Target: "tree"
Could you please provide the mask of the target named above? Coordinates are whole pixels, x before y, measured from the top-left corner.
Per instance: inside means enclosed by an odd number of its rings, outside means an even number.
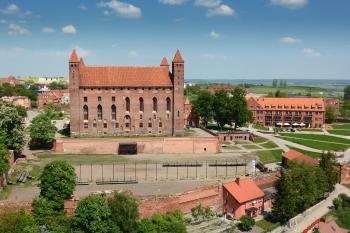
[[[29,129],[31,139],[30,144],[31,148],[51,148],[53,143],[54,138],[57,128],[51,123],[51,119],[46,115],[44,114],[40,114],[34,118],[31,122],[31,126],[30,124]]]
[[[90,195],[80,201],[75,211],[75,214],[72,220],[72,229],[78,232],[93,233],[101,233],[122,232],[116,229],[112,231],[111,217],[111,213],[106,201],[105,197],[101,195]]]
[[[336,111],[334,106],[327,106],[325,116],[327,123],[331,123],[335,121],[337,117]]]
[[[74,167],[66,161],[53,161],[45,166],[40,178],[41,183],[38,185],[41,189],[40,196],[52,201],[61,202],[63,205],[63,200],[70,197],[73,193],[75,189],[76,185],[76,181],[77,177],[75,173]]]
[[[26,214],[24,209],[20,209],[19,213],[15,212],[3,212],[0,216],[0,232],[3,233],[28,233],[39,232],[39,227],[32,216],[30,214]]]
[[[156,214],[155,214],[149,219],[144,219],[139,222],[139,228],[138,232],[141,233],[159,232],[160,233],[166,232],[177,233],[187,233],[185,224],[184,223],[184,218],[183,214],[179,211],[175,211],[175,212],[168,213],[164,215]]]
[[[52,82],[50,85],[50,89],[53,90],[58,90],[67,89],[67,87],[66,83],[60,82]]]
[[[0,176],[5,173],[9,170],[9,152],[5,145],[0,143]]]
[[[302,212],[317,202],[324,192],[326,192],[325,185],[327,181],[325,173],[317,166],[299,163],[292,161],[288,163],[288,169],[282,170],[280,178],[276,186],[277,193],[274,196],[272,211],[281,221],[286,221],[291,218]]]
[[[277,88],[278,82],[278,80],[274,79],[272,81],[272,86],[273,88]]]
[[[207,126],[209,122],[213,119],[213,95],[206,91],[200,91],[197,98],[194,102],[193,100],[193,110],[200,118],[204,126]]]
[[[218,125],[221,129],[227,124],[231,124],[231,121],[232,117],[230,111],[230,98],[227,92],[223,90],[219,90],[214,94],[213,103],[213,116]]]
[[[2,142],[8,149],[17,151],[21,151],[25,143],[24,128],[22,124],[22,119],[13,105],[7,104],[1,104],[0,107],[0,142]]]
[[[114,224],[117,225],[122,232],[128,232],[130,233],[137,232],[137,221],[139,217],[138,205],[137,204],[136,200],[130,197],[125,193],[119,193],[115,192],[113,196],[107,199],[109,208],[111,213],[111,219]]]
[[[245,92],[243,89],[239,88],[235,88],[232,94],[231,105],[232,112],[231,113],[232,119],[235,124],[235,128],[240,127],[244,124],[252,119],[252,112],[249,110],[247,102],[245,96]]]
[[[20,106],[22,105],[19,105],[15,106],[15,107],[20,117],[21,116],[23,118],[27,117],[27,112],[25,108],[26,107]]]
[[[335,184],[337,184],[339,181],[339,166],[336,160],[335,161],[335,156],[333,153],[329,152],[327,153],[323,153],[319,165],[321,169],[322,169],[326,176],[327,182],[325,182],[325,190],[328,192],[330,192],[334,190]]]
[[[344,89],[344,100],[346,101],[350,101],[350,85],[347,85]]]
[[[255,220],[251,217],[247,215],[243,215],[240,219],[239,227],[244,231],[248,231],[252,229],[252,228],[255,224]]]

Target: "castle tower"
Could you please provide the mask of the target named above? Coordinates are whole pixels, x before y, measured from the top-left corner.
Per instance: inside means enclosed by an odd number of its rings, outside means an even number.
[[[184,126],[184,98],[183,100],[184,94],[184,61],[181,54],[179,50],[177,50],[173,60],[172,63],[172,71],[173,93],[173,135],[180,134],[184,133],[183,132]]]
[[[81,125],[80,124],[80,111],[81,113],[79,102],[80,101],[79,94],[79,84],[80,86],[79,77],[79,70],[80,62],[78,58],[77,54],[75,50],[73,50],[69,60],[69,83],[70,105],[70,111],[72,118],[71,116],[70,123],[70,129],[73,136],[75,133],[79,133]]]

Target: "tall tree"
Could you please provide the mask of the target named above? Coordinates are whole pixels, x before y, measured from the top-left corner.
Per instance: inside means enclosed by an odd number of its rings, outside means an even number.
[[[336,110],[334,106],[327,106],[325,115],[326,121],[327,123],[331,123],[335,121],[337,117],[337,115]]]
[[[0,176],[1,176],[9,170],[9,152],[5,145],[0,143]]]
[[[0,142],[2,142],[8,149],[17,151],[21,151],[25,143],[24,128],[23,124],[22,123],[22,119],[18,113],[17,109],[12,105],[10,104],[4,103],[6,104],[0,104]]]
[[[350,85],[347,85],[344,89],[344,100],[346,101],[350,101]]]
[[[29,129],[31,139],[30,144],[31,148],[51,148],[53,143],[54,137],[57,130],[57,128],[51,123],[51,119],[45,114],[40,114],[34,118],[31,122],[31,126],[30,124]]]
[[[236,87],[238,88],[235,88],[232,94],[231,103],[231,114],[232,119],[235,124],[235,128],[240,127],[244,124],[252,119],[252,112],[249,110],[247,101],[245,97],[246,93],[245,92],[242,88]]]
[[[19,213],[15,212],[4,212],[0,214],[0,232],[3,233],[28,233],[39,232],[39,227],[36,222],[32,215],[28,214],[26,214],[24,209],[20,209]]]
[[[278,80],[274,79],[272,81],[272,86],[273,88],[277,88],[278,82]]]
[[[339,182],[339,166],[335,158],[335,156],[333,153],[329,152],[325,153],[323,153],[321,158],[319,166],[323,170],[326,175],[327,182],[325,184],[325,190],[329,192],[333,191],[335,186],[335,184]]]
[[[207,126],[209,122],[213,119],[213,95],[206,91],[200,91],[197,98],[194,102],[193,100],[193,111],[199,116],[201,121],[204,126]]]
[[[227,92],[223,90],[219,90],[214,94],[213,105],[213,116],[219,127],[222,128],[227,124],[231,124],[232,120],[232,118],[230,110],[230,98]]]

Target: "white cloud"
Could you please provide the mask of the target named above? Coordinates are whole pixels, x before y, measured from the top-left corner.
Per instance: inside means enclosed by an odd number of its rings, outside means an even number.
[[[227,56],[223,55],[215,54],[206,53],[201,56],[205,59],[214,60],[227,60]]]
[[[308,0],[270,0],[271,4],[274,5],[286,7],[290,9],[296,9],[301,8],[307,5],[308,4]]]
[[[26,50],[20,47],[13,47],[11,48],[4,48],[6,49],[0,48],[0,56],[3,57],[17,57],[15,56],[20,55]]]
[[[131,58],[138,58],[140,56],[138,52],[134,50],[130,50],[128,53],[128,57]]]
[[[222,5],[219,6],[215,8],[209,9],[208,8],[207,17],[222,16],[231,16],[235,15],[235,13],[234,9],[227,5],[222,4]]]
[[[88,10],[87,6],[83,3],[82,3],[77,7],[81,10],[84,11]]]
[[[322,56],[320,53],[310,48],[306,48],[301,51],[307,56],[313,58],[318,58]]]
[[[197,6],[211,7],[215,7],[219,6],[222,2],[222,0],[195,0],[195,3],[193,3]]]
[[[28,10],[26,11],[21,11],[21,10],[17,5],[12,3],[13,4],[9,4],[6,8],[2,9],[0,9],[0,12],[4,14],[13,15],[17,15],[23,17],[28,16],[32,14],[32,12]]]
[[[186,2],[188,0],[159,0],[160,3],[172,5],[180,5]]]
[[[75,49],[79,57],[87,57],[92,56],[92,52],[90,50],[86,49],[83,48],[79,46],[75,46]]]
[[[211,31],[209,34],[210,38],[214,39],[218,39],[220,36],[221,35],[214,31]]]
[[[282,37],[281,39],[280,37],[280,42],[282,43],[289,44],[293,44],[302,43],[302,40],[298,39],[299,38],[287,37]]]
[[[29,30],[19,25],[15,24],[9,24],[8,28],[9,29],[8,34],[8,35],[12,36],[19,35],[23,35],[30,34]]]
[[[7,21],[3,19],[0,19],[0,24],[7,24]]]
[[[131,4],[121,2],[121,1],[116,0],[112,0],[108,2],[101,2],[97,5],[100,7],[104,8],[108,8],[109,10],[104,11],[104,15],[110,15],[113,13],[118,16],[126,18],[140,18],[142,15],[141,9]]]
[[[77,30],[76,29],[73,25],[69,25],[62,27],[62,32],[68,34],[76,34]]]
[[[44,27],[43,29],[42,27],[42,32],[47,33],[54,33],[55,31],[53,28],[49,27]]]

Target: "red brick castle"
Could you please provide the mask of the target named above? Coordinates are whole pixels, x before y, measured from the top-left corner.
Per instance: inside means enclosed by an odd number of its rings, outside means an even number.
[[[167,60],[164,56],[160,66],[142,67],[110,66],[86,66],[82,58],[79,60],[75,50],[73,50],[69,62],[69,80],[70,106],[71,117],[70,118],[70,127],[72,136],[124,135],[174,135],[183,133],[184,125],[184,61],[178,49],[172,62],[172,72],[169,71],[169,65]]]

